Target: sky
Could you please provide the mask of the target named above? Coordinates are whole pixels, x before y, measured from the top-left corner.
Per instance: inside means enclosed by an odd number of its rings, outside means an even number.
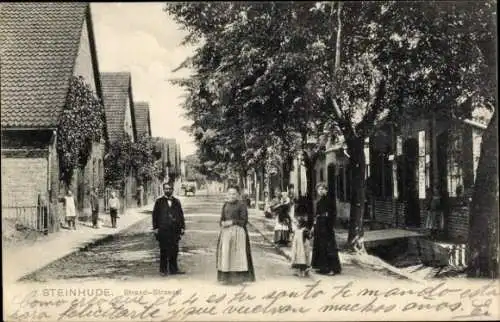
[[[183,117],[182,99],[183,89],[171,84],[168,79],[189,76],[189,70],[173,71],[183,61],[193,53],[194,47],[181,46],[180,44],[186,34],[163,9],[164,2],[153,2],[149,3],[91,3],[92,14],[99,66],[100,72],[116,72],[129,71],[132,76],[132,86],[134,101],[149,101],[152,132],[153,136],[169,138],[175,138],[181,146],[181,157],[194,153],[195,146],[190,135],[181,129],[184,125],[189,125],[190,121]]]

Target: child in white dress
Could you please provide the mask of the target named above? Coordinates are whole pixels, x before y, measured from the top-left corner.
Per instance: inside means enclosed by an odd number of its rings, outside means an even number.
[[[294,233],[292,244],[291,257],[291,264],[292,268],[298,270],[297,275],[301,277],[307,276],[310,265],[310,252],[311,254],[310,241],[311,237],[310,232],[306,226],[307,222],[304,216],[300,216],[296,218],[298,222],[297,228]]]

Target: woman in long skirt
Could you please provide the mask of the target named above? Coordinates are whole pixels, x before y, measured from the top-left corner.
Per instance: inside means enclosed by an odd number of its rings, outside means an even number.
[[[336,218],[336,214],[334,200],[329,200],[326,195],[327,191],[326,185],[320,182],[317,186],[318,195],[321,197],[317,202],[313,235],[314,235],[313,243],[312,262],[311,264],[312,268],[317,269],[319,274],[328,274],[333,272],[333,274],[341,274],[341,266],[338,253],[338,249],[334,231],[334,226]]]
[[[217,250],[217,259],[216,259],[218,274],[218,281],[227,284],[232,284],[255,281],[255,277],[251,253],[249,236],[247,230],[248,214],[246,205],[239,199],[239,191],[238,187],[229,187],[228,192],[229,200],[223,205],[220,223],[221,229],[219,236]]]

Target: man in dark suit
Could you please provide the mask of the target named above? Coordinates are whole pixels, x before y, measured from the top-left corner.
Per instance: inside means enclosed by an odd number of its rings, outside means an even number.
[[[180,201],[172,195],[173,191],[172,185],[168,183],[163,184],[164,195],[156,200],[153,211],[152,218],[153,230],[159,243],[160,249],[160,271],[162,275],[175,274],[182,274],[185,273],[178,270],[177,259],[179,248],[179,241],[184,233],[185,225],[183,210]]]

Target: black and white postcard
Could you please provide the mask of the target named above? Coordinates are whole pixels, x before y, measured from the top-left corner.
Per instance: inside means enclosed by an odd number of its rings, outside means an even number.
[[[497,47],[497,1],[479,1],[129,2],[5,2],[0,5],[1,188],[3,303],[5,321],[238,321],[499,320],[499,241]]]

